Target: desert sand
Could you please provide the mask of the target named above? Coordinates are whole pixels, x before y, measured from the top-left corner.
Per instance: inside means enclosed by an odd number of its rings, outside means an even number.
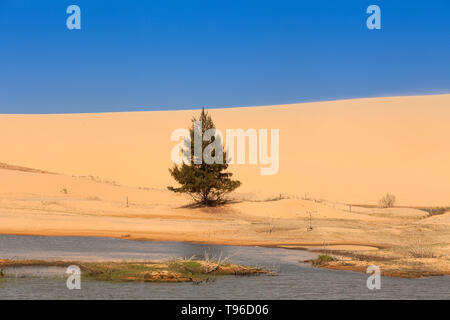
[[[262,176],[258,173],[261,165],[231,165],[230,170],[244,184],[230,197],[236,200],[222,207],[212,208],[190,208],[187,197],[170,193],[165,187],[174,184],[167,169],[171,166],[170,152],[176,142],[170,141],[170,133],[177,128],[187,128],[198,110],[92,114],[36,115],[0,115],[2,157],[0,168],[0,234],[104,236],[131,239],[182,241],[225,244],[280,246],[324,251],[336,255],[342,263],[331,267],[343,267],[358,270],[371,263],[381,264],[394,276],[414,270],[415,274],[448,274],[450,270],[450,212],[435,216],[411,207],[430,206],[450,206],[448,192],[450,149],[450,95],[361,99],[276,106],[210,110],[218,129],[233,128],[280,128],[280,169],[278,175]],[[374,204],[387,192],[395,194],[401,207],[385,209],[362,207],[354,204]],[[312,231],[308,230],[312,210]]]
[[[230,169],[244,183],[238,192],[270,197],[281,193],[301,196],[306,194],[312,197],[351,203],[374,203],[387,192],[395,194],[399,204],[408,205],[446,206],[450,204],[448,189],[450,152],[448,145],[450,138],[450,95],[424,96],[360,99],[273,106],[209,110],[218,129],[280,129],[280,168],[278,174],[271,176],[260,176],[260,165],[233,165]],[[41,115],[0,115],[1,148],[2,154],[0,162],[77,176],[93,175],[125,185],[165,189],[172,181],[166,169],[171,165],[171,150],[177,143],[170,140],[172,130],[189,127],[192,116],[198,116],[199,110],[128,112],[120,113]]]

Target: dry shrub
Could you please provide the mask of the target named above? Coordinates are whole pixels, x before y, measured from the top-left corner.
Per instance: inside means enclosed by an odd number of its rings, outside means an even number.
[[[420,239],[417,239],[410,245],[406,248],[409,255],[414,258],[435,258],[436,256],[433,251],[431,245],[424,243],[424,241]]]
[[[391,208],[395,205],[396,199],[395,195],[394,195],[387,193],[386,195],[379,200],[378,205],[381,208]]]

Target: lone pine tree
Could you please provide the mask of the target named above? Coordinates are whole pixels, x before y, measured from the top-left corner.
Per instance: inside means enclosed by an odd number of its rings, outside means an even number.
[[[231,179],[232,173],[225,172],[228,168],[226,151],[224,150],[222,142],[219,137],[212,135],[209,141],[203,141],[204,133],[210,129],[216,129],[211,117],[203,108],[198,119],[192,118],[192,124],[189,130],[190,134],[190,141],[185,141],[185,145],[188,151],[189,163],[182,162],[179,166],[175,164],[169,171],[172,176],[181,186],[176,188],[169,185],[168,189],[174,192],[187,194],[199,205],[213,206],[224,203],[226,194],[230,193],[241,185],[240,181]],[[207,150],[210,154],[207,157],[215,159],[219,158],[222,161],[203,161],[202,157],[206,148],[213,143],[220,145],[220,152],[216,153],[217,148]],[[195,139],[200,140],[202,145],[198,144],[197,153],[195,149]]]

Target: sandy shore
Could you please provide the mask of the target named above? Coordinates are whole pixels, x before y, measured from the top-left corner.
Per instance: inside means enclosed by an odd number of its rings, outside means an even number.
[[[317,250],[337,257],[338,261],[321,266],[364,271],[367,265],[377,264],[391,276],[416,276],[436,274],[448,274],[450,269],[450,213],[430,217],[427,212],[409,208],[395,208],[385,209],[353,207],[350,213],[348,207],[331,202],[296,199],[238,200],[220,208],[189,208],[187,199],[164,190],[134,188],[97,181],[91,178],[16,170],[0,169],[0,229],[1,234],[11,234],[58,236],[95,236],[145,240],[172,241],[234,245],[254,245]],[[312,222],[313,229],[309,231],[309,211],[313,211]],[[14,191],[14,183],[21,187],[22,192]]]

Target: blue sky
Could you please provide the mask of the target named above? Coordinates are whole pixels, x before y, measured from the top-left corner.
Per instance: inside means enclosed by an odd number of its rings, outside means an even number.
[[[415,0],[366,1],[362,0],[322,1],[251,0],[203,1],[192,0],[110,1],[97,0],[49,1],[0,0],[0,113],[62,113],[176,109],[205,107],[209,108],[275,104],[363,97],[446,93],[450,92],[450,0],[421,1]],[[381,7],[382,30],[368,30],[366,26],[366,9],[372,3]],[[82,30],[66,29],[66,8],[72,4],[80,5]]]

